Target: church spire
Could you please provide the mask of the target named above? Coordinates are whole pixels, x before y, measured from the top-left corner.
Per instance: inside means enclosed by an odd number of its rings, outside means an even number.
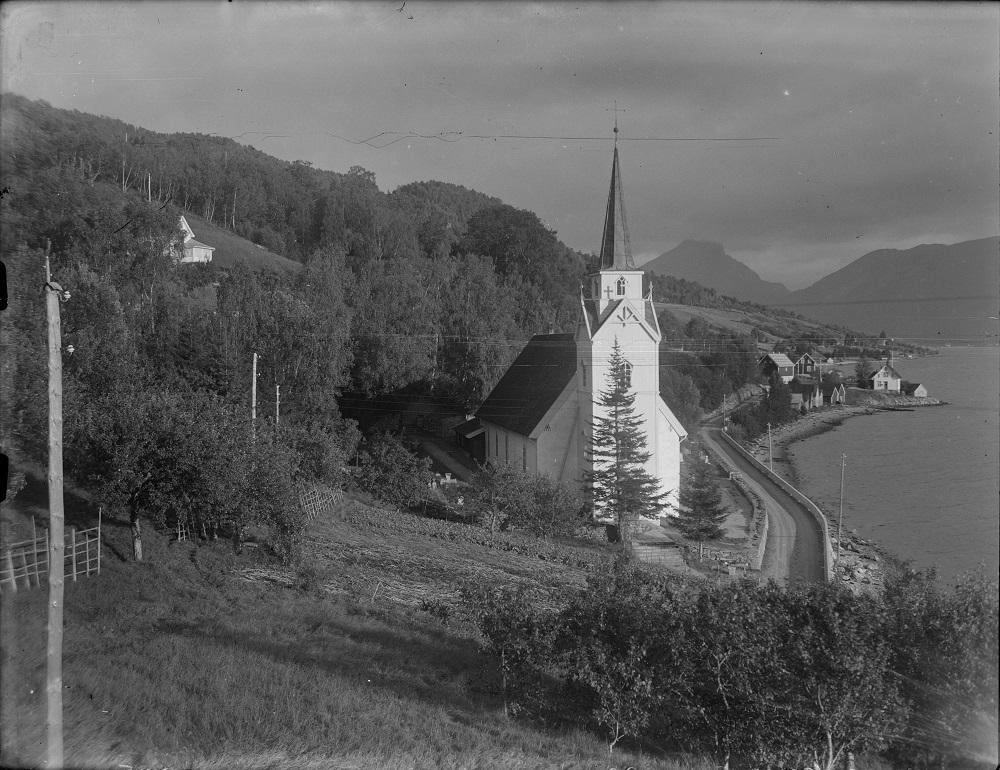
[[[636,270],[635,264],[632,256],[625,212],[617,144],[617,120],[615,126],[615,143],[610,188],[605,221],[603,231],[599,266],[599,270]]]

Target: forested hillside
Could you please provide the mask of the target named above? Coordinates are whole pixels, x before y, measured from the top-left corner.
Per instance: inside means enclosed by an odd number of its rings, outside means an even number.
[[[54,276],[74,297],[64,308],[67,438],[69,469],[105,485],[117,449],[109,439],[153,418],[141,410],[160,398],[178,423],[160,426],[170,436],[183,425],[216,430],[220,441],[247,423],[253,352],[260,354],[258,385],[269,403],[280,385],[281,443],[298,473],[335,483],[345,460],[356,453],[358,435],[339,415],[344,393],[357,399],[383,399],[403,391],[432,397],[455,409],[474,410],[531,334],[574,330],[578,315],[578,288],[586,258],[563,245],[536,215],[464,187],[434,181],[414,182],[387,194],[379,190],[372,174],[357,166],[342,174],[274,158],[227,138],[190,134],[166,134],[5,94],[2,100],[2,244],[13,286],[12,307],[4,316],[4,435],[30,456],[42,457],[38,438],[45,435],[43,300],[39,286],[48,249]],[[680,328],[664,315],[665,334],[671,347],[681,339],[689,352],[661,360],[662,395],[689,426],[754,373],[755,339],[695,326]],[[165,252],[182,213],[227,256],[210,265],[174,265]],[[713,307],[744,305],[688,280],[654,277],[656,299]],[[110,437],[104,448],[92,446],[95,435]],[[272,422],[276,410],[261,410]]]
[[[161,521],[211,509],[218,523],[276,518],[284,511],[295,479],[341,483],[344,468],[358,451],[359,434],[337,407],[343,394],[375,399],[403,390],[425,394],[457,408],[474,408],[531,333],[574,329],[583,257],[564,246],[536,216],[456,185],[421,181],[385,195],[363,168],[340,174],[275,159],[224,138],[157,134],[110,119],[57,109],[13,95],[3,95],[2,243],[11,289],[10,307],[2,316],[4,446],[18,458],[44,461],[47,414],[44,264],[47,253],[53,277],[72,297],[62,307],[66,471],[136,521],[140,510]],[[194,225],[239,242],[233,252],[284,255],[302,266],[290,271],[279,258],[204,265],[175,265],[168,253],[182,213],[192,214]],[[244,441],[248,431],[252,356],[259,353],[258,387],[263,395],[255,442]],[[280,385],[280,428],[275,400]]]

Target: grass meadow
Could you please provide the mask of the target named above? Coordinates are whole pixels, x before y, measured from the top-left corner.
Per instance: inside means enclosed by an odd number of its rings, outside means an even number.
[[[284,569],[264,557],[264,546],[251,547],[238,557],[227,542],[176,542],[145,528],[146,562],[129,561],[129,531],[124,522],[105,521],[103,574],[66,585],[64,655],[64,738],[68,767],[229,768],[560,768],[702,768],[708,764],[683,759],[657,759],[617,750],[612,758],[600,736],[546,731],[504,717],[496,672],[479,651],[475,630],[458,595],[463,585],[479,581],[519,583],[531,590],[583,584],[587,567],[608,554],[599,543],[548,544],[514,536],[493,537],[468,526],[375,509],[353,500],[311,525],[300,565]],[[0,766],[37,767],[45,757],[45,589],[3,594],[0,604],[2,671]],[[83,527],[90,513],[83,501],[69,496],[67,508]],[[30,493],[7,515],[35,513]]]

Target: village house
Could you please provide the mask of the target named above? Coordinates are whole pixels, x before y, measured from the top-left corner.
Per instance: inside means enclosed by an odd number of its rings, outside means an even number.
[[[795,365],[791,359],[785,354],[772,352],[764,355],[757,362],[758,368],[763,378],[767,380],[775,373],[781,380],[785,384],[789,384],[795,375]]]
[[[176,251],[179,255],[177,261],[181,263],[208,263],[212,261],[215,248],[195,239],[194,233],[183,214],[179,221],[180,228],[183,232],[183,240]]]
[[[929,395],[926,387],[919,383],[914,383],[904,382],[901,387],[902,391],[905,395],[921,398],[925,398]]]
[[[870,372],[866,379],[871,382],[873,390],[894,393],[900,393],[901,389],[902,378],[892,365],[892,351],[890,350],[886,362],[877,369]]]
[[[817,363],[813,356],[808,353],[803,353],[794,363],[794,375],[799,376],[803,376],[814,377],[817,371]]]
[[[688,434],[659,394],[658,352],[661,334],[651,294],[642,295],[643,270],[637,269],[631,252],[622,196],[618,148],[614,147],[611,181],[599,260],[581,288],[579,321],[575,333],[535,335],[527,344],[476,413],[476,421],[460,426],[463,441],[472,442],[482,438],[485,460],[513,465],[524,471],[583,486],[586,472],[592,469],[590,453],[594,420],[601,416],[600,392],[606,389],[612,351],[617,343],[627,362],[628,386],[635,395],[635,415],[640,419],[649,455],[645,470],[656,478],[669,503],[676,504],[680,482],[681,444]]]

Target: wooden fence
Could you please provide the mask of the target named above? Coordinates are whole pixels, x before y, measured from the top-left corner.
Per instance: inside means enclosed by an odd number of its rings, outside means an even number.
[[[299,492],[299,501],[308,522],[311,522],[321,514],[327,511],[343,499],[343,490],[334,489],[315,483]]]
[[[11,544],[3,553],[0,563],[0,592],[5,591],[15,592],[19,590],[35,588],[47,583],[50,547],[49,532],[45,529],[42,536]],[[64,568],[64,577],[75,582],[78,578],[100,574],[101,564],[100,541],[101,525],[100,518],[98,526],[82,531],[71,527],[65,535]]]
[[[343,499],[343,490],[333,489],[320,484],[312,484],[298,492],[298,501],[309,523],[338,503]],[[171,537],[174,542],[190,541],[195,535],[195,526],[191,522],[178,520],[171,530]],[[202,536],[205,537],[205,527],[202,523]]]
[[[177,542],[191,540],[193,535],[193,530],[190,524],[185,522],[178,520],[175,529],[172,533]]]

